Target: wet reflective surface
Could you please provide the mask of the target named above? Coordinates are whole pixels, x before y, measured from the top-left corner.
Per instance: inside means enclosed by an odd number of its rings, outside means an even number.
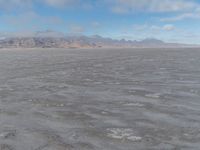
[[[153,49],[143,49],[137,50],[133,49],[103,50],[70,50],[52,49],[46,50],[37,49],[35,50],[0,50],[0,149],[3,150],[162,150],[196,150],[200,149],[200,50],[196,49],[173,49],[169,50]]]

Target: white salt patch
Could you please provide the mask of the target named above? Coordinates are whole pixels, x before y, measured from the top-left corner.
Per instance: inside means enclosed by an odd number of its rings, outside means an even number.
[[[111,132],[107,134],[107,136],[115,139],[125,140],[129,140],[135,142],[140,141],[143,139],[141,138],[143,137],[135,136],[132,129],[128,129],[114,128],[110,128],[112,129],[107,129],[108,132]]]
[[[55,106],[60,107],[64,107],[64,104],[58,104]]]
[[[142,107],[144,106],[144,104],[136,103],[127,103],[123,105],[125,106],[129,106]]]
[[[154,98],[160,98],[161,94],[162,93],[156,93],[152,94],[148,94],[144,95],[147,97]]]
[[[126,138],[129,140],[134,141],[138,141],[142,140],[142,138],[137,136],[130,136]]]
[[[85,79],[85,81],[89,81],[89,82],[94,80],[89,79]]]
[[[6,131],[0,134],[0,138],[6,138],[15,136],[15,131]]]
[[[198,93],[198,91],[194,89],[191,89],[190,92],[196,94]]]
[[[1,133],[0,135],[0,139],[1,138],[5,137],[5,133]]]
[[[109,114],[107,112],[103,111],[100,113],[105,114]]]
[[[64,104],[60,104],[60,107],[64,107]]]
[[[117,82],[113,83],[116,85],[120,85],[122,83]]]

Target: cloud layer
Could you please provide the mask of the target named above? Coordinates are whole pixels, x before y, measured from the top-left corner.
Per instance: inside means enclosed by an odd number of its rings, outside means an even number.
[[[114,12],[121,13],[125,12],[128,13],[136,11],[160,12],[170,12],[187,11],[199,7],[199,4],[194,0],[97,0],[94,2],[89,1],[91,0],[0,0],[0,6],[3,10],[3,8],[7,9],[16,7],[27,8],[27,6],[29,6],[33,5],[37,3],[54,7],[66,7],[71,5],[75,5],[79,6],[85,4],[103,4],[103,3]]]
[[[150,12],[181,12],[193,10],[195,8],[199,7],[197,3],[194,2],[196,1],[180,0],[139,0],[141,1],[135,0],[113,0],[112,3],[113,6],[112,7],[113,12],[120,13],[133,13],[137,11]]]
[[[72,5],[77,5],[82,1],[76,0],[0,0],[0,8],[3,10],[10,11],[14,9],[29,9],[34,6],[34,5],[39,3],[41,5],[45,5],[53,7],[66,7]]]

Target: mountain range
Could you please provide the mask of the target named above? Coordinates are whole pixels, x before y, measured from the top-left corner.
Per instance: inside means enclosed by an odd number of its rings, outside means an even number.
[[[123,40],[117,40],[109,38],[105,38],[98,35],[90,36],[51,36],[53,37],[47,36],[40,36],[40,34],[37,35],[39,36],[29,37],[1,37],[0,40],[0,48],[138,48],[161,48],[159,47],[167,48],[172,47],[170,48],[183,47],[197,47],[197,45],[191,45],[175,43],[167,43],[157,39],[149,38],[139,41],[134,41],[122,39]]]

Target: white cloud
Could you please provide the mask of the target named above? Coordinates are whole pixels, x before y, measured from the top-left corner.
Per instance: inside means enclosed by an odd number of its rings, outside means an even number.
[[[135,0],[111,0],[112,7],[112,11],[118,13],[132,13],[136,11],[155,12],[182,12],[192,10],[198,7],[200,7],[199,4],[195,3],[195,1],[181,0],[139,0],[141,1]]]
[[[77,0],[43,0],[47,5],[55,7],[65,7],[69,5],[71,5],[79,1]]]
[[[64,37],[65,36],[64,33],[56,31],[50,30],[46,30],[44,31],[40,31],[34,32],[33,36],[36,37]]]
[[[83,26],[75,24],[73,24],[69,27],[70,33],[75,34],[80,34],[84,32],[85,30]]]
[[[21,8],[26,9],[28,9],[36,4],[45,5],[53,7],[61,8],[62,7],[75,6],[81,8],[91,9],[94,6],[107,8],[111,10],[116,13],[132,13],[140,11],[141,12],[190,12],[196,9],[200,9],[200,5],[194,0],[98,0],[94,1],[86,0],[0,0],[0,9],[3,10],[12,10]]]
[[[61,26],[65,26],[65,21],[60,18],[56,16],[42,16],[32,11],[31,11],[29,12],[28,12],[20,14],[14,14],[16,15],[11,14],[7,14],[0,16],[1,24],[4,24],[16,30],[40,30],[44,27],[50,28],[55,26],[59,27]]]
[[[9,9],[18,7],[22,7],[27,8],[27,6],[30,6],[36,4],[34,3],[39,3],[54,7],[65,7],[71,5],[75,5],[79,7],[84,6],[84,7],[89,5],[89,6],[98,4],[109,8],[114,12],[121,13],[125,13],[137,11],[158,12],[179,12],[184,11],[193,10],[200,7],[198,3],[197,3],[193,0],[97,0],[94,2],[92,2],[88,0],[0,0],[0,8],[3,9]]]
[[[153,31],[159,31],[163,29],[159,26],[153,25],[148,28]]]
[[[6,10],[13,11],[15,9],[30,9],[34,4],[38,3],[49,6],[54,7],[66,7],[72,5],[79,5],[79,2],[81,2],[81,0],[0,0],[0,9],[2,10]]]
[[[133,28],[135,31],[140,32],[147,32],[145,31],[151,32],[155,32],[170,31],[175,30],[175,26],[171,24],[167,24],[162,26],[154,25],[143,24],[141,25],[134,25]]]
[[[116,13],[121,14],[129,13],[129,9],[128,9],[125,7],[117,6],[115,6],[111,8],[112,12]]]
[[[198,7],[195,11],[196,13],[200,13],[200,7]]]
[[[27,30],[23,30],[19,32],[0,32],[0,38],[15,37],[63,37],[66,36],[62,33],[55,31],[49,30],[43,31],[39,31],[35,32]]]
[[[175,29],[174,25],[170,24],[165,25],[163,26],[163,30],[167,31],[171,31]]]
[[[165,18],[160,19],[161,21],[166,22],[170,22],[179,21],[187,19],[200,19],[200,13],[184,13],[176,16]]]
[[[30,9],[28,8],[32,7],[32,0],[0,0],[0,8],[1,10],[12,11],[12,10],[17,8],[19,9],[23,8],[24,9]]]

